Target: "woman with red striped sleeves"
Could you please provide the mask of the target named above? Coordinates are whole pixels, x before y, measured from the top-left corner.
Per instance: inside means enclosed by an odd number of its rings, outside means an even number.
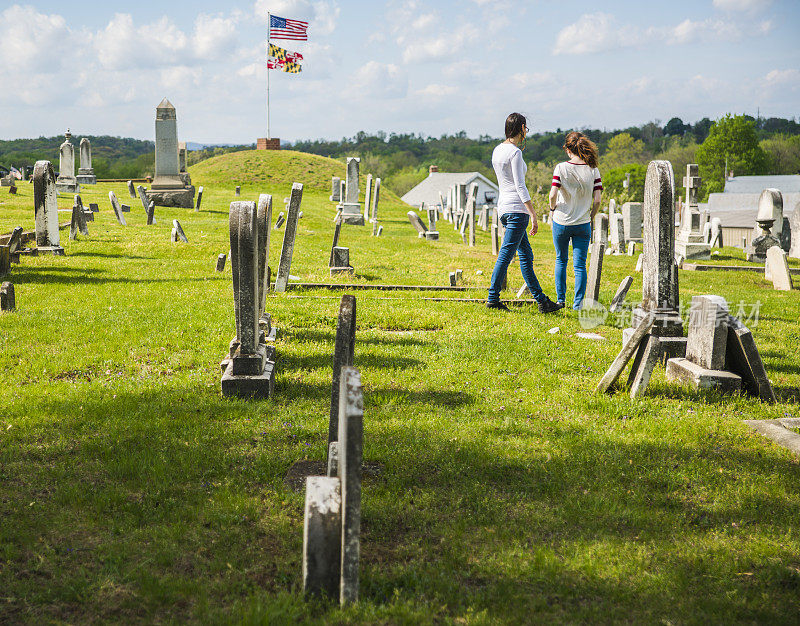
[[[573,263],[575,279],[573,309],[579,310],[582,306],[587,284],[586,259],[591,238],[592,223],[601,203],[602,182],[600,173],[597,167],[598,154],[596,144],[579,132],[572,132],[567,135],[564,147],[569,160],[558,164],[555,168],[549,198],[552,221],[553,240],[556,251],[555,276],[557,303],[564,306],[566,294],[566,270],[570,241],[573,248]]]

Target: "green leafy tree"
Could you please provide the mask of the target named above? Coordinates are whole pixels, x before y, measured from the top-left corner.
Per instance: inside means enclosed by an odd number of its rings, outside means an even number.
[[[744,116],[735,116],[727,114],[712,125],[707,138],[697,150],[696,155],[701,175],[707,183],[714,181],[724,182],[726,162],[728,169],[738,175],[755,175],[767,173],[769,166],[768,156],[759,145],[758,137],[754,121],[749,120]],[[708,186],[705,184],[704,197],[708,195]]]
[[[619,203],[630,201],[643,202],[644,188],[647,166],[643,164],[628,164],[620,167],[610,169],[606,171],[601,170],[604,190],[604,195],[608,198],[616,198]],[[623,183],[627,178],[627,174],[630,174],[630,186],[625,190]]]
[[[767,153],[770,164],[770,172],[776,174],[800,174],[800,135],[791,136],[783,135],[777,135],[771,138],[761,141],[759,145]]]
[[[609,139],[607,152],[601,157],[601,166],[604,168],[617,168],[627,164],[638,163],[644,163],[647,159],[647,151],[644,142],[638,139],[634,139],[629,133],[621,133]]]

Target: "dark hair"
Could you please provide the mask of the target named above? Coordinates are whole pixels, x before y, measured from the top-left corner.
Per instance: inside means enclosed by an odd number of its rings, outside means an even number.
[[[598,150],[596,145],[588,138],[579,132],[573,131],[568,134],[562,147],[582,159],[585,163],[591,167],[597,167],[598,157]]]
[[[522,114],[514,112],[507,117],[505,124],[505,135],[507,139],[520,135],[523,131],[523,126],[526,126],[526,118]]]

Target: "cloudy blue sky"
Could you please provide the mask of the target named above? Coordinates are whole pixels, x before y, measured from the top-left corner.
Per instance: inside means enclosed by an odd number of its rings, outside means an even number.
[[[506,113],[516,109],[528,114],[536,131],[584,126],[614,128],[677,116],[687,121],[734,112],[786,117],[800,116],[800,3],[796,0],[673,0],[661,3],[619,0],[598,3],[525,0],[360,0],[206,0],[71,2],[44,0],[15,4],[0,0],[0,139],[60,134],[69,126],[75,134],[101,134],[153,138],[154,107],[165,95],[177,106],[180,140],[210,143],[250,142],[266,134],[265,49],[267,12],[310,21],[309,41],[281,44],[304,55],[304,72],[298,76],[272,71],[272,134],[287,140],[348,137],[359,131],[414,132],[437,136],[458,131],[499,136]]]

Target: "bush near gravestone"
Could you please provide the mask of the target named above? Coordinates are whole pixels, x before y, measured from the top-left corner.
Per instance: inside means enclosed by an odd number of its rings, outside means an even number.
[[[601,173],[605,195],[616,198],[620,204],[629,201],[642,202],[644,195],[644,186],[647,169],[647,165],[635,164],[629,164],[604,171],[601,168]],[[630,185],[628,189],[623,188],[623,181],[625,181],[627,173],[630,173]]]

